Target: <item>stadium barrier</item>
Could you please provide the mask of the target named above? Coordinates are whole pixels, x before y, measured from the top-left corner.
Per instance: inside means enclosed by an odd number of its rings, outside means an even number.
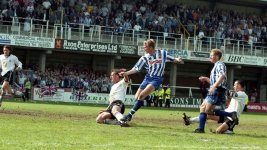
[[[189,50],[193,51],[204,52],[209,52],[213,48],[218,48],[222,49],[225,53],[230,54],[242,55],[257,56],[267,56],[267,47],[266,43],[248,41],[225,38],[206,37],[198,38],[197,36],[186,38],[182,34],[162,32],[144,30],[136,31],[132,29],[128,30],[120,30],[117,28],[106,26],[101,26],[95,25],[87,26],[83,24],[65,23],[67,24],[52,24],[46,20],[40,20],[28,18],[22,18],[14,17],[12,22],[8,22],[6,21],[0,24],[0,33],[9,34],[32,36],[59,39],[90,41],[106,43],[110,43],[142,46],[145,39],[152,38],[156,40],[156,47],[160,48],[171,49]],[[21,20],[27,20],[26,24],[23,22],[18,21]],[[29,30],[25,30],[25,26],[29,26]]]
[[[61,102],[80,103],[101,104],[108,104],[109,94],[105,93],[94,93],[84,92],[76,90],[71,89],[65,89],[59,88],[52,86],[44,86],[46,87],[38,88],[34,88],[32,94],[33,92],[32,99],[36,101],[46,101]],[[186,95],[185,97],[181,97],[171,96],[171,102],[170,106],[173,107],[179,107],[194,108],[198,108],[201,103],[203,102],[203,98],[198,98],[190,97],[190,93],[188,98]],[[129,95],[127,94],[124,102],[126,106],[127,105],[132,105],[136,102],[135,101],[134,95]],[[187,87],[183,87],[184,89]],[[192,96],[192,92],[191,90],[191,94]],[[190,89],[186,89],[189,90],[190,92]]]

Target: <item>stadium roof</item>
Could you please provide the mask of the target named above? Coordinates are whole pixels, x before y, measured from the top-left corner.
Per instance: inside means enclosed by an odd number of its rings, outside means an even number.
[[[259,8],[266,9],[267,5],[267,0],[204,0],[206,1],[223,3],[231,4],[241,6],[255,7]]]

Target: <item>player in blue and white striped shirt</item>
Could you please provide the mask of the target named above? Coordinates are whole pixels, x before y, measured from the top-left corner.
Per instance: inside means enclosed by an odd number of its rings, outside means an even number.
[[[155,47],[155,42],[153,39],[151,39],[144,41],[144,50],[146,53],[145,55],[141,57],[132,69],[126,72],[120,74],[125,76],[133,74],[139,72],[144,66],[147,72],[143,81],[140,86],[135,95],[135,97],[137,100],[135,104],[131,110],[128,114],[128,115],[123,118],[122,121],[130,121],[132,117],[132,116],[138,109],[142,107],[144,103],[144,99],[154,91],[154,90],[159,88],[163,80],[164,71],[166,63],[167,62],[172,62],[176,63],[183,62],[181,57],[175,58],[169,55],[167,55],[167,51],[165,50],[156,50]]]
[[[203,102],[200,107],[200,111],[199,120],[200,118],[199,126],[200,127],[195,130],[196,133],[204,133],[204,130],[207,117],[207,114],[213,114],[213,112],[212,112],[215,107],[215,105],[221,105],[224,101],[225,103],[225,94],[227,87],[227,78],[226,67],[224,63],[220,61],[220,60],[222,56],[222,52],[218,49],[212,49],[210,53],[210,61],[215,64],[210,74],[210,78],[201,76],[200,78],[199,76],[199,80],[204,81],[210,83],[210,87],[209,92],[207,96]]]

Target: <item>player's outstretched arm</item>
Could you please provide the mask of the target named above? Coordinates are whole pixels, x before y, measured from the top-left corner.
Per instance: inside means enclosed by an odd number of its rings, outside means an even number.
[[[178,58],[175,58],[173,62],[176,63],[184,64],[184,62],[182,58],[180,57],[176,57]]]
[[[128,82],[129,78],[127,74],[125,74],[126,70],[126,69],[123,68],[118,71],[120,71],[119,74],[120,76],[124,76],[124,81],[127,82]]]
[[[125,77],[126,76],[130,76],[128,75],[134,74],[138,72],[136,69],[132,68],[132,69],[126,72],[121,72],[118,74]]]

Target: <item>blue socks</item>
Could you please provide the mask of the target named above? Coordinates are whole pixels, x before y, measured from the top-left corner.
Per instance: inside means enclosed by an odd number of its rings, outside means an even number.
[[[201,114],[200,112],[199,119],[199,129],[203,131],[204,131],[205,127],[206,120],[207,118],[207,114],[202,112]]]
[[[144,105],[144,101],[142,100],[137,100],[132,108],[128,114],[128,115],[132,115],[131,116],[140,108]]]

